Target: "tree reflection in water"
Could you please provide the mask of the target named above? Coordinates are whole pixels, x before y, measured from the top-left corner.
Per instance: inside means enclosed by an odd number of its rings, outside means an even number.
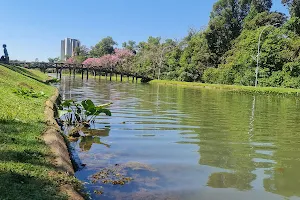
[[[105,146],[108,148],[110,148],[110,145],[105,143],[101,142],[101,137],[105,137],[109,136],[109,133],[110,129],[108,128],[106,129],[86,129],[82,130],[85,135],[85,136],[81,138],[79,145],[80,149],[83,151],[89,151],[91,148],[93,144],[100,144]]]

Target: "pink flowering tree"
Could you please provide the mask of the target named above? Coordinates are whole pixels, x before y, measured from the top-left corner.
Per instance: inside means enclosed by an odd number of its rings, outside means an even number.
[[[102,56],[100,59],[103,67],[112,69],[116,67],[120,60],[121,59],[117,58],[119,57],[113,54],[109,54]]]
[[[99,58],[89,58],[85,60],[82,64],[89,68],[98,68],[102,67],[101,59]]]
[[[134,54],[131,50],[127,49],[115,49],[115,54],[119,59],[118,65],[118,69],[121,71],[129,71],[127,72],[131,71],[132,63],[134,56]]]
[[[96,75],[96,69],[100,69],[104,66],[103,65],[101,58],[89,58],[85,60],[85,62],[84,60],[82,64],[86,66],[85,67],[89,68],[93,70],[94,76]]]
[[[74,57],[71,57],[67,59],[65,63],[68,64],[76,64],[76,61]]]

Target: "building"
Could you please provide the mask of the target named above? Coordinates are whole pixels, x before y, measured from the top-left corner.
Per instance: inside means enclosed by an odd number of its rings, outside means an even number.
[[[61,41],[61,60],[67,60],[68,57],[74,56],[75,50],[76,47],[80,47],[80,41],[76,39],[73,39],[67,38]]]

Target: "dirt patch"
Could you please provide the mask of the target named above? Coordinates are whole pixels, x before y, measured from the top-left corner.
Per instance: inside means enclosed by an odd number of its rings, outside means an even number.
[[[56,88],[55,94],[47,101],[46,100],[45,111],[47,128],[43,135],[43,138],[45,142],[50,148],[54,156],[55,156],[54,163],[58,170],[60,170],[69,174],[70,175],[74,175],[74,171],[69,152],[66,144],[62,135],[61,134],[60,128],[56,122],[54,118],[54,115],[55,111],[54,106],[56,101],[59,96],[59,92]],[[68,195],[70,200],[84,200],[84,198],[70,185],[64,185],[60,188],[63,193],[65,193]]]

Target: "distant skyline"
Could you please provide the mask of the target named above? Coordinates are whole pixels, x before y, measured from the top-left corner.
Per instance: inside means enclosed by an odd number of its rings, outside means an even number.
[[[138,42],[147,40],[149,36],[176,39],[181,39],[186,36],[189,28],[194,28],[199,29],[208,24],[210,14],[212,7],[216,0],[208,0],[204,1],[194,0],[179,0],[175,2],[174,0],[151,0],[146,1],[130,0],[125,1],[121,0],[110,1],[98,0],[74,1],[68,0],[50,0],[52,1],[30,0],[26,1],[20,0],[10,0],[5,2],[5,6],[1,8],[0,16],[1,20],[0,42],[7,45],[11,60],[13,59],[32,61],[37,58],[41,61],[47,61],[48,57],[60,57],[61,41],[64,38],[75,38],[80,40],[82,45],[89,47],[94,45],[106,36],[112,36],[114,40],[118,43],[120,47],[123,42],[130,40]],[[273,6],[272,10],[287,13],[287,9],[280,4],[281,0],[273,0]]]
[[[78,39],[70,38],[66,38],[62,40],[61,41],[61,46],[60,59],[65,61],[69,58],[68,57],[74,56],[75,52],[75,50],[76,48],[81,46],[81,44],[79,40]]]

